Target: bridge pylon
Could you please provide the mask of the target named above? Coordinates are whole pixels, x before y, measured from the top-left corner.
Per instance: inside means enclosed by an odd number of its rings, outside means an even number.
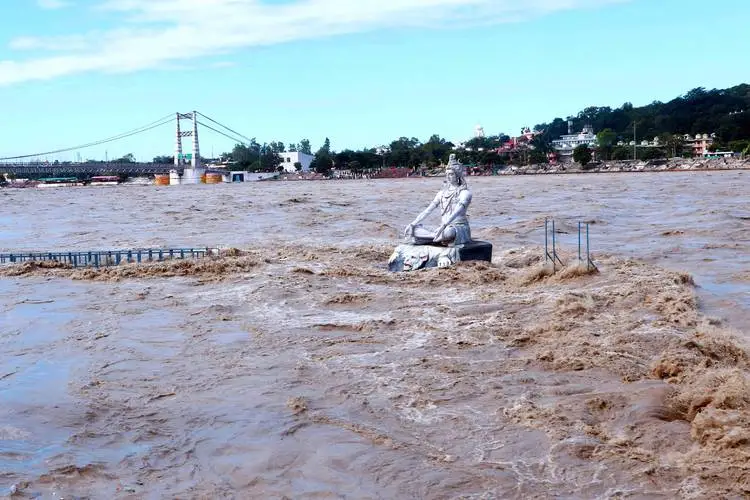
[[[185,168],[182,177],[178,182],[185,184],[193,184],[201,182],[201,178],[205,172],[201,165],[200,154],[198,130],[198,112],[194,111],[190,113],[176,113],[176,134],[175,155],[174,160],[176,169],[181,165],[185,164],[187,159],[183,153],[182,142],[182,137],[192,137],[192,154],[189,156],[191,168]],[[181,130],[181,120],[189,120],[193,123],[191,130]]]

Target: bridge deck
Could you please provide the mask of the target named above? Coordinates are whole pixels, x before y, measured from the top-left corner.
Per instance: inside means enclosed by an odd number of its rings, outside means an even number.
[[[143,175],[166,174],[175,168],[182,175],[185,165],[176,166],[171,164],[137,163],[119,163],[115,162],[97,163],[64,163],[52,164],[39,162],[37,163],[0,163],[0,173],[12,174],[17,177],[37,176],[52,177],[83,176],[114,175],[127,175],[132,176]]]

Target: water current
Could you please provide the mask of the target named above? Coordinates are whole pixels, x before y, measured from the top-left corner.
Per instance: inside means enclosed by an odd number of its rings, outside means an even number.
[[[544,217],[555,217],[559,249],[568,257],[577,251],[577,222],[589,222],[591,249],[603,272],[588,284],[509,285],[515,265],[496,271],[471,268],[426,272],[413,279],[389,278],[382,268],[403,227],[427,205],[443,180],[436,178],[368,181],[280,182],[167,187],[141,186],[0,190],[0,251],[219,246],[258,251],[258,264],[249,271],[91,279],[41,273],[0,277],[0,492],[32,498],[636,498],[711,497],[711,482],[675,457],[698,453],[689,422],[676,418],[652,418],[667,383],[601,364],[534,351],[528,336],[553,331],[556,316],[578,293],[597,337],[623,335],[649,327],[652,317],[629,301],[648,282],[658,289],[663,269],[690,274],[695,281],[698,311],[741,335],[750,334],[749,172],[728,171],[468,178],[475,197],[469,212],[473,235],[494,244],[496,267],[515,258],[537,262],[544,243]],[[595,302],[616,288],[618,299],[609,305]],[[626,275],[620,259],[644,262]],[[606,417],[591,416],[599,403]]]

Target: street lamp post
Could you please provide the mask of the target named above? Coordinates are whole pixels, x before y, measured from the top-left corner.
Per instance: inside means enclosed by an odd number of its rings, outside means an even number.
[[[636,128],[636,124],[635,120],[633,125],[634,131],[634,160],[637,160],[637,147]]]

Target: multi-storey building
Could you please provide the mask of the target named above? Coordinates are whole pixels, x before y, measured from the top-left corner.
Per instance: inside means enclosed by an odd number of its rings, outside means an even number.
[[[571,157],[575,148],[581,145],[586,145],[592,148],[596,146],[596,136],[591,125],[586,125],[580,133],[576,134],[571,133],[571,128],[569,123],[569,133],[560,137],[560,138],[552,141],[553,148],[557,151],[561,158]]]

